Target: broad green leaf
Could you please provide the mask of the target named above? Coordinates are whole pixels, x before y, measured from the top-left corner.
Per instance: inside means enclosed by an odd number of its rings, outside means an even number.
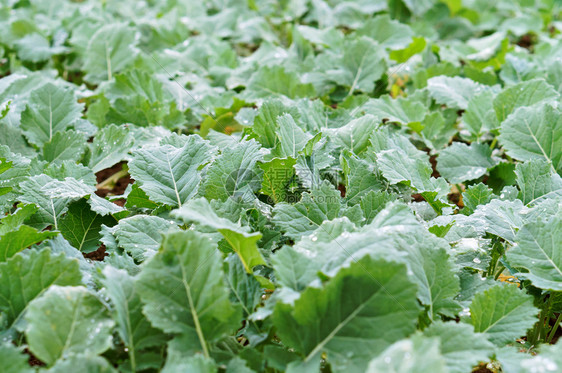
[[[384,191],[370,191],[361,198],[360,203],[361,209],[365,218],[365,224],[370,224],[375,217],[385,206],[388,202],[396,200],[397,195]]]
[[[262,234],[258,232],[252,233],[248,233],[246,227],[242,227],[234,223],[227,219],[219,217],[206,199],[201,198],[190,201],[179,209],[173,212],[173,216],[179,218],[188,223],[195,223],[199,225],[215,229],[222,234],[233,250],[239,257],[248,273],[252,273],[252,268],[257,265],[266,264],[257,246],[257,241],[261,240]]]
[[[70,200],[69,198],[52,198],[46,195],[41,189],[45,185],[54,180],[45,174],[31,177],[20,185],[21,198],[19,198],[21,202],[34,204],[38,207],[38,211],[32,218],[29,224],[39,229],[43,229],[50,225],[57,229],[62,214],[66,211],[66,207]]]
[[[28,362],[29,357],[22,352],[23,348],[14,346],[11,342],[5,342],[0,345],[0,360],[3,366],[2,368],[5,373],[30,373],[34,371],[30,366]]]
[[[222,261],[216,248],[207,237],[192,231],[185,231],[170,234],[165,237],[161,249],[144,267],[137,279],[138,291],[144,304],[143,311],[153,326],[166,332],[178,335],[183,344],[183,351],[202,351],[205,356],[209,356],[209,345],[220,338],[238,328],[240,311],[230,303],[228,290],[223,280]],[[179,289],[172,292],[168,289]]]
[[[3,234],[0,238],[0,262],[4,262],[19,252],[32,245],[53,237],[57,235],[57,232],[49,232],[51,231],[39,232],[34,228],[24,225],[22,225],[16,230]]]
[[[428,306],[428,315],[431,320],[437,319],[439,314],[447,315],[452,318],[460,309],[459,304],[453,300],[460,290],[459,281],[454,271],[455,267],[448,253],[449,247],[444,240],[440,240],[428,233],[422,231],[411,235],[405,235],[403,240],[397,241],[397,246],[408,253],[406,260],[409,264],[409,269],[418,286],[418,297],[422,304]],[[410,232],[415,233],[414,228]]]
[[[508,155],[518,160],[525,161],[533,159],[545,159],[551,166],[554,171],[562,172],[562,113],[548,104],[529,107],[523,107],[518,109],[505,120],[501,126],[499,140]]]
[[[114,307],[114,312],[117,330],[121,339],[125,345],[129,356],[129,364],[132,372],[137,371],[137,365],[143,349],[153,346],[157,346],[163,344],[166,338],[162,332],[152,327],[147,319],[142,312],[143,305],[135,287],[134,278],[128,274],[125,270],[115,268],[111,266],[106,266],[103,271],[104,279],[102,281],[107,290],[107,294],[111,301]]]
[[[135,30],[125,24],[106,24],[95,32],[91,37],[85,52],[83,69],[86,73],[85,80],[94,84],[107,80],[111,80],[115,73],[123,70],[132,64],[137,54]]]
[[[479,178],[485,174],[487,170],[496,165],[497,161],[492,158],[492,150],[485,144],[473,143],[469,145],[455,141],[452,145],[443,150],[439,154],[437,168],[440,174],[451,183],[458,183]]]
[[[84,287],[77,287],[52,285],[42,296],[33,300],[30,304],[25,317],[28,324],[25,331],[30,350],[41,360],[50,365],[54,363],[60,358],[68,354],[79,353],[85,350],[92,354],[100,354],[112,346],[111,330],[115,322],[109,318],[108,310],[98,299]]]
[[[176,207],[181,205],[197,194],[201,178],[200,170],[204,164],[208,163],[212,156],[213,149],[209,143],[198,136],[190,136],[183,147],[176,147],[169,145],[147,146],[135,151],[132,160],[129,164],[129,171],[132,177],[139,183],[141,188],[145,191],[152,201]]]
[[[287,197],[289,185],[294,176],[295,172],[293,167],[296,163],[295,159],[291,158],[281,159],[283,158],[275,158],[265,163],[260,163],[259,166],[263,172],[262,186],[260,192],[271,197],[274,203],[285,202]]]
[[[405,373],[428,372],[443,373],[448,372],[445,359],[439,352],[440,342],[438,338],[429,338],[416,334],[410,338],[399,341],[393,344],[383,351],[381,355],[370,362],[366,372],[369,373]]]
[[[319,187],[314,189],[310,193],[304,192],[301,200],[295,204],[281,203],[276,204],[273,210],[274,214],[272,222],[288,235],[289,237],[298,238],[311,233],[319,227],[324,221],[333,219],[342,216],[345,211],[339,191],[327,182],[323,182]]]
[[[131,190],[127,197],[127,200],[124,206],[129,209],[134,207],[143,208],[154,209],[158,207],[158,204],[150,200],[144,191],[135,183],[133,185]]]
[[[520,107],[529,107],[540,102],[547,102],[555,99],[560,96],[554,89],[554,88],[542,79],[537,79],[520,83],[507,88],[497,95],[493,102],[494,109],[496,113],[499,124],[500,123],[507,119],[509,115],[513,113]]]
[[[52,285],[71,286],[80,284],[82,276],[79,269],[78,261],[67,258],[63,255],[51,255],[49,249],[39,250],[29,250],[25,255],[19,254],[0,264],[0,308],[9,327],[17,325],[27,308],[30,301],[39,296]],[[13,282],[16,277],[19,281]]]
[[[311,84],[306,84],[302,83],[297,75],[293,72],[287,72],[282,66],[274,66],[272,67],[262,66],[258,71],[254,73],[250,79],[242,97],[245,101],[254,101],[261,98],[280,97],[285,96],[293,99],[300,97],[310,97],[315,95],[314,88]]]
[[[92,211],[102,216],[111,215],[115,215],[123,212],[124,210],[122,207],[116,204],[109,201],[105,198],[100,197],[95,194],[91,194],[87,200],[88,204],[89,204]]]
[[[538,309],[533,304],[533,297],[529,295],[514,285],[498,285],[475,295],[470,306],[470,320],[476,332],[484,333],[491,342],[499,346],[505,345],[510,342],[515,342],[515,339],[524,335],[528,329],[532,327],[537,320]]]
[[[364,25],[358,32],[361,35],[365,35],[377,41],[382,47],[390,49],[401,49],[406,47],[411,41],[414,34],[409,26],[392,19],[387,15],[381,15],[367,21]]]
[[[393,99],[390,95],[385,95],[380,98],[374,99],[369,99],[362,107],[365,112],[374,116],[376,121],[380,123],[386,120],[392,122],[400,123],[405,125],[414,122],[422,122],[427,111],[427,108],[420,102],[402,98]]]
[[[64,180],[54,180],[47,182],[43,187],[42,185],[41,190],[48,198],[55,199],[66,199],[75,200],[94,193],[96,189],[92,186],[88,185],[83,181],[70,177],[65,177]]]
[[[524,225],[518,233],[515,238],[516,245],[507,252],[507,257],[509,262],[513,267],[524,268],[529,272],[518,273],[517,276],[531,280],[534,286],[544,289],[558,291],[562,291],[562,258],[560,255],[560,244],[562,241],[562,220],[560,214],[544,219]]]
[[[486,87],[467,78],[439,76],[428,79],[428,88],[430,95],[434,98],[437,103],[446,105],[451,108],[463,109],[467,109],[469,101],[478,94],[485,90]]]
[[[224,149],[219,157],[209,166],[204,184],[204,194],[206,198],[210,200],[217,199],[223,201],[230,197],[243,200],[255,198],[253,193],[259,189],[261,185],[262,179],[261,173],[256,164],[263,157],[258,143],[254,140],[240,142],[236,147]]]
[[[385,150],[377,154],[378,159],[377,162],[385,178],[392,184],[405,182],[420,192],[428,192],[437,191],[440,196],[448,191],[448,185],[443,178],[434,179],[431,175],[433,171],[429,162],[428,157],[424,155],[413,158],[401,149],[396,149]]]
[[[486,90],[476,95],[469,100],[466,111],[462,114],[462,123],[474,137],[478,138],[488,131],[497,128],[499,124],[493,105],[494,93],[490,90]]]
[[[368,146],[370,137],[373,132],[379,125],[376,119],[371,115],[366,115],[362,117],[351,121],[344,126],[329,132],[333,137],[336,143],[357,154],[359,154],[365,150]]]
[[[515,168],[516,180],[520,190],[520,194],[519,198],[527,205],[533,205],[557,196],[562,196],[562,178],[558,174],[553,172],[550,166],[546,161],[539,159],[534,159],[523,163],[517,164]]]
[[[218,370],[213,360],[200,354],[196,354],[191,356],[186,356],[182,351],[174,350],[168,348],[168,354],[166,363],[161,372],[164,373],[190,372],[197,373],[217,373]]]
[[[275,131],[279,128],[278,120],[279,117],[285,114],[290,114],[294,119],[299,120],[299,113],[295,107],[285,105],[280,99],[267,99],[259,109],[251,128],[252,133],[255,135],[257,140],[266,148],[275,148],[279,139]]]
[[[163,234],[175,227],[174,221],[169,221],[156,216],[141,215],[137,215],[132,217],[123,219],[111,230],[120,247],[124,249],[135,259],[139,261],[143,261],[153,256],[158,250],[161,244]]]
[[[43,146],[44,143],[51,141],[56,133],[67,129],[80,119],[83,108],[83,104],[78,104],[74,92],[67,88],[50,83],[48,83],[31,92],[29,102],[21,116],[21,127],[28,141],[38,146]]]
[[[488,232],[503,238],[510,242],[514,242],[516,233],[524,224],[523,216],[528,210],[521,202],[520,200],[510,201],[496,199],[492,199],[488,204],[478,206],[473,216],[477,218],[481,218],[484,225],[484,229]]]
[[[71,130],[56,132],[50,141],[46,142],[43,147],[43,159],[49,162],[61,162],[66,160],[77,161],[81,159],[86,149],[86,136],[82,133]]]
[[[335,69],[331,69],[325,72],[331,79],[338,84],[349,88],[347,96],[351,96],[356,91],[371,92],[374,88],[374,82],[380,78],[386,69],[386,63],[383,57],[379,52],[378,45],[367,37],[363,37],[345,44],[341,61]]]
[[[308,287],[292,305],[280,303],[276,304],[273,319],[279,335],[286,345],[292,348],[301,355],[305,364],[325,353],[326,359],[335,371],[351,370],[360,371],[365,369],[370,357],[381,352],[392,343],[407,336],[414,330],[419,308],[415,301],[416,286],[408,280],[405,265],[365,257],[341,270],[321,288]]]
[[[381,191],[387,189],[387,185],[382,179],[380,172],[367,162],[357,158],[351,154],[347,155],[344,153],[341,157],[342,166],[345,178],[345,196],[349,205],[354,205],[360,202],[360,198],[371,191]]]
[[[67,47],[61,46],[51,45],[49,41],[43,36],[37,33],[33,33],[25,36],[16,43],[18,51],[18,55],[23,61],[40,62],[50,59],[54,55],[61,54],[67,51]]]
[[[31,216],[36,213],[37,209],[35,205],[30,204],[26,205],[22,204],[18,204],[17,209],[10,214],[0,219],[0,236],[2,236],[8,232],[16,230]]]
[[[423,331],[423,335],[427,337],[437,337],[440,341],[440,349],[441,355],[445,358],[446,366],[449,372],[460,373],[469,371],[480,362],[487,362],[495,347],[486,339],[484,335],[474,332],[474,328],[471,325],[462,323],[436,321]]]
[[[50,373],[65,373],[71,371],[76,371],[92,373],[115,373],[117,372],[107,360],[100,356],[96,356],[89,352],[83,353],[71,354],[68,358],[59,359],[52,368],[47,371]]]
[[[65,239],[67,239],[71,245],[82,252],[87,253],[97,250],[100,245],[100,232],[102,224],[107,225],[111,225],[115,224],[115,219],[110,216],[102,216],[92,211],[86,200],[82,199],[69,205],[67,214],[59,221],[58,228]]]
[[[293,118],[290,114],[283,114],[277,118],[278,130],[277,135],[279,139],[279,145],[274,149],[273,153],[277,156],[283,158],[291,157],[292,158],[296,158],[298,154],[308,142],[312,136],[309,134],[304,132],[295,122]]]
[[[130,148],[133,144],[134,140],[128,128],[111,124],[101,129],[96,135],[91,145],[91,154],[89,162],[89,166],[95,174],[96,173],[110,167],[126,158]]]
[[[465,192],[462,193],[463,202],[465,206],[463,210],[466,209],[468,214],[474,212],[479,205],[485,205],[491,201],[493,195],[493,191],[484,184],[479,182],[478,184],[472,185],[467,188]]]
[[[409,60],[412,56],[421,52],[425,49],[426,45],[426,40],[422,37],[413,37],[412,41],[406,48],[398,50],[394,50],[390,52],[389,57],[395,61],[399,63],[403,63]]]

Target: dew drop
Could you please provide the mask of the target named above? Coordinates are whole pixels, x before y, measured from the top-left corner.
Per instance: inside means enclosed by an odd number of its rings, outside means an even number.
[[[481,260],[480,259],[476,257],[476,258],[473,259],[473,262],[477,264],[480,264],[481,262]]]

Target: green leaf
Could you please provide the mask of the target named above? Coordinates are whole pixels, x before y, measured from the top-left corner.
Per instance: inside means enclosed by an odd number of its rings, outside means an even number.
[[[533,205],[557,196],[562,196],[562,178],[558,174],[553,172],[550,166],[546,161],[539,159],[535,159],[522,163],[515,165],[516,182],[521,192],[519,198],[527,205]]]
[[[440,343],[439,339],[423,337],[420,335],[415,335],[410,338],[399,341],[393,344],[383,351],[381,355],[371,361],[366,371],[369,373],[385,373],[389,372],[396,373],[405,373],[428,372],[443,373],[448,372],[445,359],[439,352]]]
[[[152,201],[176,207],[181,205],[197,194],[201,178],[200,170],[204,164],[208,163],[212,156],[214,150],[209,143],[198,136],[190,136],[182,147],[176,147],[169,145],[147,146],[133,152],[133,158],[129,165],[129,171],[132,177],[136,180]]]
[[[368,20],[361,29],[358,30],[358,34],[368,36],[378,42],[383,48],[400,49],[407,47],[411,40],[414,34],[409,26],[392,19],[387,15],[381,15]]]
[[[85,80],[91,83],[96,84],[106,80],[110,80],[115,73],[123,70],[132,64],[137,54],[135,30],[125,24],[106,24],[95,32],[91,37],[85,52],[83,69],[86,73]]]
[[[43,146],[44,143],[51,141],[57,132],[66,130],[76,122],[81,116],[84,105],[78,104],[75,95],[73,91],[65,87],[54,85],[56,84],[48,83],[31,92],[29,102],[26,107],[21,116],[21,127],[28,141],[38,146]]]
[[[469,100],[466,111],[462,114],[462,122],[470,133],[477,138],[481,136],[488,131],[497,128],[499,124],[493,105],[494,93],[490,90],[486,90],[476,95]]]
[[[317,188],[313,189],[310,193],[306,192],[302,194],[302,198],[297,204],[277,203],[273,210],[274,214],[272,222],[290,237],[294,238],[298,238],[311,233],[315,230],[326,220],[331,220],[341,216],[344,211],[340,194],[332,185],[325,181]]]
[[[190,201],[172,213],[175,217],[179,218],[186,222],[196,224],[215,229],[222,234],[233,250],[239,257],[248,273],[252,273],[252,268],[257,265],[266,264],[257,246],[257,242],[261,239],[262,234],[258,232],[254,233],[248,233],[247,228],[239,226],[227,219],[219,217],[212,208],[208,201],[204,197]]]
[[[54,55],[61,54],[67,51],[67,48],[62,46],[51,46],[48,40],[43,36],[37,33],[28,34],[28,35],[17,41],[18,56],[24,61],[39,62],[50,59]]]
[[[295,122],[293,118],[290,114],[283,114],[277,118],[277,123],[279,127],[277,134],[279,141],[278,145],[272,153],[281,158],[288,158],[286,157],[296,158],[298,154],[306,145],[312,136],[309,134],[304,132]]]
[[[531,280],[534,286],[544,289],[558,291],[562,291],[562,258],[559,254],[560,249],[559,244],[562,240],[562,220],[559,214],[546,219],[542,219],[525,225],[518,232],[515,238],[516,245],[507,252],[507,257],[510,264],[514,267],[525,268],[529,272],[518,273],[517,276]]]
[[[3,366],[2,368],[5,373],[30,373],[35,371],[30,367],[28,361],[28,355],[22,354],[23,347],[17,347],[12,344],[8,342],[5,342],[0,345],[0,360]]]
[[[39,209],[28,224],[34,226],[39,229],[43,229],[52,224],[57,231],[58,229],[58,223],[62,214],[66,211],[66,207],[70,200],[69,198],[56,198],[47,196],[41,189],[44,186],[53,181],[53,179],[46,175],[40,175],[31,177],[26,181],[20,184],[21,197],[19,198],[21,202],[35,204]]]
[[[403,150],[398,148],[385,150],[377,154],[378,159],[377,162],[385,178],[392,184],[406,182],[419,192],[428,192],[437,191],[440,196],[448,191],[448,185],[443,178],[436,179],[431,176],[433,171],[429,162],[428,157],[424,154],[420,154],[413,158]]]
[[[343,170],[345,178],[345,196],[349,205],[354,205],[360,202],[360,198],[371,191],[381,191],[387,189],[387,186],[379,172],[367,162],[363,161],[350,154],[343,153],[340,160],[341,160]]]
[[[210,200],[217,199],[223,201],[230,197],[239,198],[244,200],[255,198],[253,193],[260,188],[262,180],[259,170],[256,164],[263,156],[259,144],[254,140],[240,142],[236,147],[224,149],[219,157],[209,166],[204,184],[204,194],[206,198]]]
[[[326,73],[332,80],[338,84],[346,87],[350,87],[347,96],[351,96],[356,91],[370,92],[373,91],[375,81],[381,78],[386,69],[386,64],[383,57],[379,52],[378,45],[369,38],[365,37],[360,38],[345,44],[341,61],[336,68],[326,71]]]
[[[50,365],[67,354],[79,353],[85,350],[92,354],[100,354],[112,346],[111,330],[115,322],[108,318],[108,312],[105,306],[91,293],[85,287],[77,287],[52,285],[41,297],[33,300],[30,304],[25,317],[28,324],[25,331],[30,350],[41,360]]]
[[[27,219],[37,212],[37,208],[35,205],[31,204],[26,205],[22,204],[18,204],[17,209],[10,214],[0,219],[0,237],[9,232],[17,230]]]
[[[515,341],[515,339],[524,335],[528,329],[532,327],[537,320],[538,309],[533,306],[533,296],[526,294],[515,285],[497,285],[475,295],[470,306],[470,320],[476,332],[484,333],[490,341],[499,346]]]
[[[86,136],[82,133],[71,130],[56,132],[50,141],[46,142],[43,147],[43,159],[49,162],[61,162],[66,160],[77,161],[81,159],[86,149]]]
[[[153,346],[158,346],[164,343],[166,339],[164,334],[158,330],[152,327],[148,320],[142,312],[142,305],[140,297],[135,288],[134,278],[128,274],[125,270],[113,268],[112,266],[106,266],[103,271],[104,278],[101,283],[107,288],[107,293],[114,307],[115,318],[117,331],[128,352],[131,371],[135,372],[143,349]]]
[[[65,373],[70,371],[74,371],[98,373],[115,373],[117,372],[105,358],[93,355],[89,351],[85,353],[79,353],[70,355],[68,358],[60,359],[54,365],[48,372],[51,373]]]
[[[82,277],[79,268],[78,261],[67,258],[62,254],[52,256],[47,248],[40,251],[34,250],[27,251],[26,255],[19,254],[0,264],[0,308],[9,328],[18,324],[30,301],[39,296],[52,285],[71,286],[80,284]],[[19,281],[13,282],[16,277]]]
[[[162,248],[144,267],[137,280],[138,291],[144,304],[143,311],[152,325],[166,332],[178,335],[181,340],[183,353],[201,351],[205,356],[209,356],[209,344],[238,328],[240,312],[229,302],[229,292],[223,280],[222,263],[219,252],[207,237],[192,231],[184,231],[167,235],[163,241]],[[172,292],[168,289],[179,289]]]
[[[35,229],[26,225],[22,225],[16,230],[3,234],[0,238],[0,262],[4,262],[19,252],[32,245],[53,237],[57,235],[57,232],[52,232],[48,231],[44,232],[39,232]]]
[[[455,141],[452,145],[443,150],[439,154],[437,168],[440,174],[444,177],[451,183],[460,183],[469,180],[474,180],[484,175],[489,169],[497,164],[496,160],[492,159],[492,150],[485,144],[473,143],[469,145]]]
[[[282,202],[286,201],[289,184],[293,178],[295,173],[294,168],[296,160],[292,158],[280,159],[282,158],[275,158],[268,162],[259,164],[259,166],[263,171],[263,175],[262,186],[260,192],[271,197],[274,203]]]
[[[463,109],[467,109],[469,101],[478,94],[485,90],[486,87],[467,78],[455,77],[439,76],[428,79],[428,88],[430,95],[434,98],[437,103],[446,105],[451,108]]]
[[[69,206],[67,214],[59,221],[58,227],[64,238],[68,240],[71,245],[82,252],[87,253],[97,250],[100,245],[100,232],[102,224],[107,225],[114,225],[115,219],[110,216],[101,216],[92,211],[86,200],[82,199],[73,203]]]
[[[536,79],[517,84],[507,88],[497,95],[493,102],[493,104],[499,124],[508,118],[509,115],[515,112],[517,108],[524,107],[529,107],[540,102],[545,102],[552,101],[560,95],[553,89],[554,88],[542,79]]]
[[[315,95],[314,87],[310,84],[301,83],[298,76],[293,72],[286,72],[284,68],[280,66],[267,67],[263,65],[259,70],[252,75],[244,92],[242,98],[247,101],[254,101],[261,98],[265,98],[285,96],[293,99],[300,97],[310,97]]]
[[[133,184],[130,192],[127,197],[126,204],[125,202],[125,207],[129,209],[134,207],[141,208],[154,209],[158,207],[158,204],[151,201],[144,191],[136,184],[137,183]]]
[[[379,123],[385,120],[398,123],[405,124],[422,121],[427,112],[427,108],[420,102],[403,98],[392,99],[390,95],[385,95],[376,99],[369,99],[362,107],[365,112],[374,116],[375,117],[375,121]]]
[[[473,213],[479,205],[485,205],[491,201],[493,195],[493,191],[484,184],[479,182],[478,184],[472,185],[467,188],[465,192],[462,193],[462,196],[464,205],[467,213]]]
[[[91,145],[91,154],[89,164],[89,166],[95,174],[96,173],[117,163],[127,158],[129,150],[133,144],[134,140],[127,127],[110,124],[110,125],[103,127],[96,135]]]
[[[259,109],[251,128],[252,133],[255,135],[257,140],[266,148],[275,148],[279,139],[276,132],[279,127],[278,120],[279,117],[285,114],[290,114],[293,118],[298,120],[300,116],[299,113],[295,107],[285,105],[282,100],[267,98]]]
[[[407,62],[412,56],[421,52],[425,49],[426,45],[426,40],[422,37],[413,37],[412,41],[406,48],[398,50],[394,50],[390,52],[389,57],[399,63]]]
[[[423,331],[423,335],[427,337],[436,337],[440,339],[440,351],[445,360],[448,371],[454,373],[461,373],[469,371],[480,362],[487,362],[495,347],[488,341],[484,335],[474,332],[474,329],[471,325],[462,323],[436,321]]]
[[[278,334],[285,344],[300,354],[305,364],[325,353],[326,359],[336,371],[365,369],[370,357],[381,352],[392,343],[407,336],[414,330],[419,308],[415,299],[416,286],[408,280],[405,265],[365,257],[341,270],[321,288],[308,287],[292,305],[280,303],[276,304],[273,319]]]
[[[329,132],[333,137],[336,143],[357,154],[359,154],[366,150],[369,144],[369,140],[372,133],[379,125],[378,121],[371,115],[365,115],[360,118],[352,120],[344,126]]]
[[[196,354],[191,356],[186,356],[183,351],[173,350],[169,348],[166,363],[161,372],[162,373],[191,372],[196,373],[217,373],[217,367],[212,359],[205,357],[200,354]]]
[[[158,250],[161,244],[162,239],[162,235],[176,225],[172,221],[168,221],[162,218],[155,216],[137,215],[132,217],[120,220],[118,224],[112,228],[112,232],[116,239],[120,247],[124,248],[136,261],[143,261],[153,256]]]
[[[478,206],[473,216],[477,218],[481,218],[484,226],[483,228],[488,232],[503,238],[510,242],[514,242],[515,238],[515,234],[524,224],[523,215],[527,210],[523,205],[520,200],[510,201],[496,199],[492,199],[488,204]]]
[[[502,123],[500,131],[499,141],[505,149],[507,154],[518,160],[525,161],[533,159],[545,159],[551,166],[554,171],[562,172],[562,113],[558,110],[547,104],[544,105],[519,108]]]

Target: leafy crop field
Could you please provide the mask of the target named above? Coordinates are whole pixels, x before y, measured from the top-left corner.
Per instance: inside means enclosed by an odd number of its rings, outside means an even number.
[[[327,373],[562,372],[562,195],[562,2],[558,0],[125,0],[0,0],[0,372]]]

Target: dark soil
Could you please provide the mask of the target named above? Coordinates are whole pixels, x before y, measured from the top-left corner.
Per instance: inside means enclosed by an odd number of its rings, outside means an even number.
[[[105,245],[102,244],[97,250],[89,253],[83,253],[83,256],[88,259],[96,261],[103,261],[106,255],[107,257],[108,255],[106,251]]]
[[[534,43],[534,39],[532,35],[528,34],[524,34],[517,43],[517,45],[523,48],[530,50]]]
[[[47,365],[40,360],[27,348],[25,348],[24,351],[25,354],[29,355],[29,357],[28,362],[30,366],[45,366]]]
[[[96,192],[97,195],[103,198],[109,195],[119,195],[123,194],[128,185],[134,183],[134,181],[128,174],[117,181],[112,189],[98,189]],[[96,174],[97,184],[102,182],[123,169],[123,167],[127,162],[120,162],[112,167],[100,171]],[[117,205],[123,206],[122,204],[116,203]]]

